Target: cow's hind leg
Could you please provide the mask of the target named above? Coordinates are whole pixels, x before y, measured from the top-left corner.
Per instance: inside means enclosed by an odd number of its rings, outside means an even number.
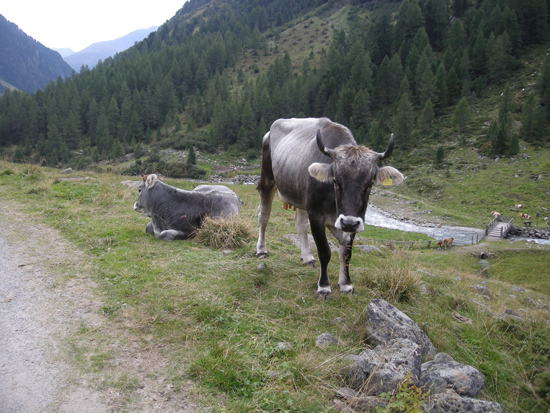
[[[308,215],[306,211],[301,209],[296,209],[295,214],[295,225],[298,236],[299,236],[301,252],[301,258],[303,265],[309,265],[315,267],[315,260],[311,252],[308,239],[308,234],[307,230],[308,224]]]
[[[267,257],[267,252],[265,238],[265,231],[271,214],[273,198],[275,193],[276,188],[272,168],[269,140],[269,132],[263,137],[261,175],[258,189],[260,196],[260,202],[258,220],[259,228],[259,232],[257,244],[257,251],[256,256],[259,258]]]

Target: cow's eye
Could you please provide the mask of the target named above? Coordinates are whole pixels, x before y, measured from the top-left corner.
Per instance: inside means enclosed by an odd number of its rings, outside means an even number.
[[[339,189],[340,187],[340,186],[336,181],[336,180],[333,181],[334,187]]]

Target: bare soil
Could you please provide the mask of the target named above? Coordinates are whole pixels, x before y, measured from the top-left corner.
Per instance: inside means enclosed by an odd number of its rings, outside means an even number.
[[[167,378],[173,368],[150,338],[132,336],[122,322],[114,322],[101,313],[101,295],[91,277],[92,269],[85,255],[53,229],[31,221],[29,216],[18,212],[17,206],[4,203],[0,206],[0,412],[92,412],[96,413],[125,411],[146,412],[190,412],[202,411],[195,402],[195,392],[192,383],[182,379],[182,383],[175,388]],[[104,366],[96,371],[90,368],[90,356],[96,349],[107,355]],[[131,385],[121,387],[120,379],[127,380]],[[82,349],[82,354],[75,352],[75,348]]]

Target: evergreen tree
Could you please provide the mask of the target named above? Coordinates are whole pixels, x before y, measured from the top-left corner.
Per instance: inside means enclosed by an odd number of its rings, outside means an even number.
[[[438,67],[435,78],[434,83],[436,102],[436,108],[440,113],[447,105],[447,95],[448,97],[447,80],[444,65],[442,62]]]
[[[384,150],[385,141],[384,140],[383,131],[378,122],[379,121],[373,121],[370,126],[368,136],[369,136],[370,146],[374,151],[380,152]]]
[[[400,99],[397,106],[396,110],[395,121],[395,132],[397,136],[399,136],[400,141],[404,142],[405,146],[410,147],[411,143],[413,126],[413,109],[407,94],[403,94]]]
[[[428,0],[425,4],[424,8],[425,24],[426,32],[427,32],[434,50],[439,51],[443,50],[446,40],[449,11],[446,4],[445,0]]]
[[[432,104],[431,99],[428,99],[425,104],[418,118],[417,123],[417,127],[422,130],[429,130],[434,117],[433,105]]]
[[[514,156],[518,154],[520,149],[519,144],[519,140],[517,136],[518,135],[513,135],[510,142],[509,150],[509,154],[512,156]]]
[[[546,55],[543,62],[540,76],[537,83],[537,86],[542,103],[545,109],[546,120],[550,120],[550,55]]]
[[[352,106],[352,118],[351,118],[353,126],[357,129],[361,128],[367,129],[369,125],[369,116],[370,114],[368,93],[364,90],[359,90],[355,96]]]
[[[502,98],[501,103],[499,107],[498,120],[500,124],[504,124],[509,122],[509,117],[511,113],[513,113],[514,108],[513,105],[513,100],[509,84],[507,83],[504,90],[502,94]]]
[[[112,159],[116,159],[122,157],[124,154],[124,149],[122,145],[122,144],[118,138],[115,138],[113,141],[110,152],[110,158]]]
[[[464,96],[456,106],[452,118],[452,123],[459,128],[459,132],[463,132],[465,128],[467,123],[471,120],[471,110],[469,104]]]
[[[441,146],[439,146],[436,152],[436,155],[435,160],[436,164],[440,165],[443,163],[444,157],[444,148]]]
[[[193,145],[190,145],[189,150],[187,161],[187,166],[196,165],[196,154]]]
[[[491,143],[493,153],[498,155],[502,155],[508,152],[509,143],[506,128],[506,124],[500,125],[497,121],[492,122],[488,130],[488,136]]]

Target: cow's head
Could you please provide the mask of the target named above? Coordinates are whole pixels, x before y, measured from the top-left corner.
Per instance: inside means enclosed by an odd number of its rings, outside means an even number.
[[[154,186],[156,182],[162,180],[155,174],[151,174],[149,175],[143,175],[143,181],[138,188],[139,196],[133,207],[136,212],[142,213],[150,217],[152,213],[152,203],[150,191]]]
[[[393,134],[392,134],[385,153],[379,153],[362,146],[344,145],[331,149],[325,147],[322,140],[320,130],[317,130],[317,145],[322,152],[334,161],[330,164],[314,163],[310,165],[308,170],[310,175],[321,182],[333,183],[335,193],[337,212],[337,219],[333,226],[346,232],[354,233],[364,231],[364,219],[373,182],[380,184],[395,185],[401,183],[404,179],[403,175],[395,168],[388,166],[379,168],[377,162],[389,157],[393,150]]]

